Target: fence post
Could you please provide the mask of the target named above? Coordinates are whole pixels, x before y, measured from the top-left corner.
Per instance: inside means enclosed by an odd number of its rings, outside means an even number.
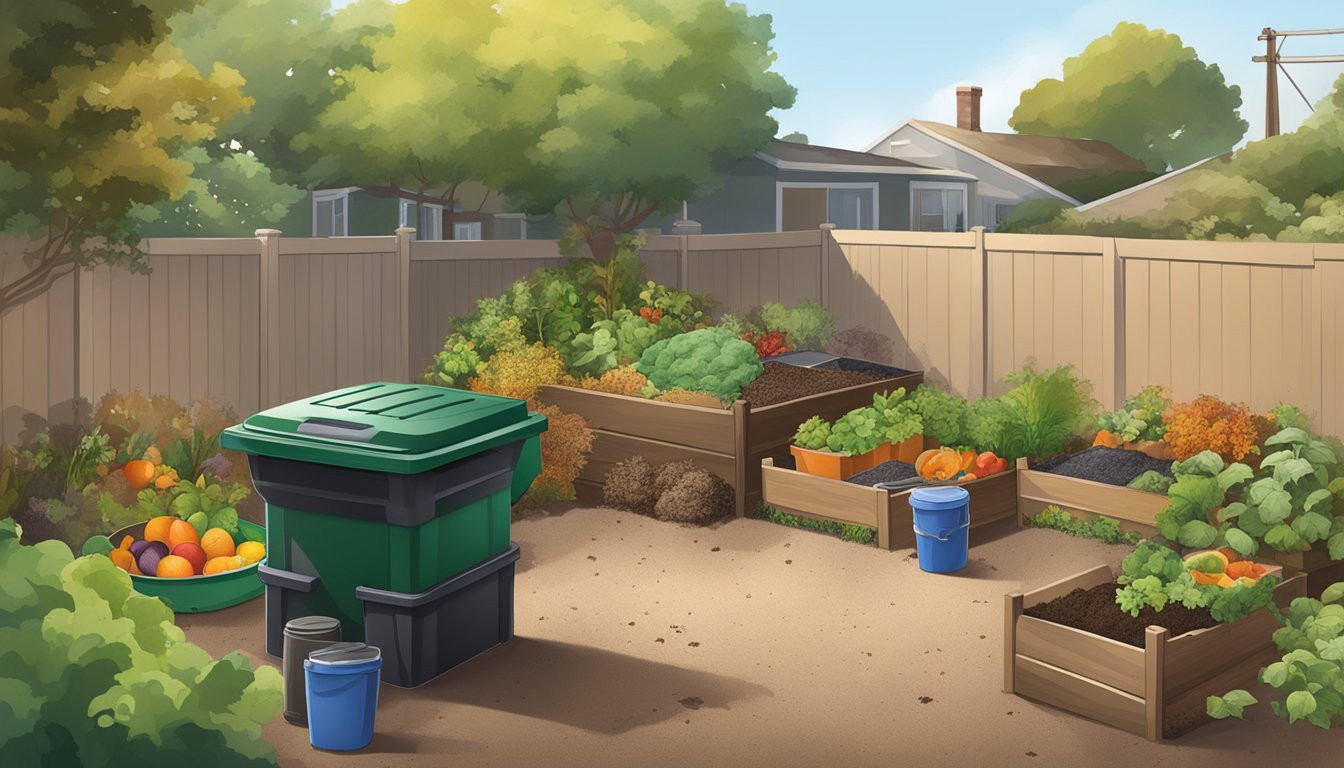
[[[395,231],[397,240],[399,321],[398,335],[399,341],[398,348],[397,368],[400,372],[398,380],[404,377],[406,381],[414,380],[414,374],[410,369],[410,340],[409,326],[411,310],[409,296],[411,245],[416,235],[416,229],[412,227],[398,227]]]
[[[1118,408],[1126,396],[1125,367],[1126,363],[1124,273],[1123,260],[1118,256],[1115,239],[1108,237],[1102,239],[1103,279],[1103,301],[1111,304],[1103,307],[1103,359],[1111,369],[1102,379],[1100,398],[1107,409]]]
[[[972,252],[971,271],[971,323],[969,391],[965,394],[968,398],[977,399],[986,395],[990,388],[988,357],[988,319],[987,252],[984,226],[971,227],[974,243]]]
[[[281,398],[279,375],[280,330],[279,323],[279,298],[280,292],[278,268],[280,229],[257,229],[254,234],[260,242],[260,294],[261,298],[259,384],[260,408],[265,409],[278,404]]]
[[[819,228],[820,242],[820,272],[819,279],[820,303],[823,308],[830,309],[829,292],[829,276],[831,257],[831,248],[833,240],[832,231],[836,228],[834,223],[822,223]]]

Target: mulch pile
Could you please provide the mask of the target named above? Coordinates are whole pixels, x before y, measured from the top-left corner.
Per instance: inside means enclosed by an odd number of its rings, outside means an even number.
[[[1144,472],[1152,470],[1171,477],[1171,461],[1154,459],[1141,452],[1100,446],[1094,446],[1077,453],[1061,455],[1035,465],[1031,469],[1045,472],[1119,486],[1126,486]]]
[[[1174,637],[1194,630],[1216,626],[1218,622],[1214,620],[1207,608],[1188,609],[1179,604],[1167,605],[1160,613],[1146,606],[1136,618],[1121,610],[1114,600],[1120,585],[1113,582],[1086,589],[1077,589],[1052,601],[1028,608],[1023,611],[1025,615],[1075,628],[1140,648],[1144,647],[1145,630],[1149,625],[1166,627]]]
[[[889,461],[878,465],[872,469],[860,473],[846,479],[846,482],[868,486],[873,486],[879,483],[897,482],[915,477],[917,474],[912,464],[896,461]]]
[[[882,374],[800,367],[777,363],[766,363],[761,374],[743,389],[742,398],[754,409],[840,389],[856,386],[892,377],[888,374]]]

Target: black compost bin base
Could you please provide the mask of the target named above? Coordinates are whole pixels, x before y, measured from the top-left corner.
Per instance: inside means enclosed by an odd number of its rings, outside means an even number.
[[[357,587],[356,596],[363,602],[365,642],[378,647],[382,653],[381,681],[401,687],[417,687],[513,637],[513,604],[515,565],[520,553],[518,544],[511,544],[508,550],[424,592],[412,595],[364,587]]]

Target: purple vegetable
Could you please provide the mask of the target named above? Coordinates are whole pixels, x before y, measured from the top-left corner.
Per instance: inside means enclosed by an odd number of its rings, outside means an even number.
[[[146,576],[156,576],[160,560],[168,554],[168,547],[161,542],[150,542],[136,561],[141,571]]]
[[[150,542],[140,540],[132,542],[129,548],[130,553],[138,560],[140,556],[145,550],[149,546]]]

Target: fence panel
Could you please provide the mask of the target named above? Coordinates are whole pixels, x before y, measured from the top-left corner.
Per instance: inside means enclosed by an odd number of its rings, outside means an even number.
[[[76,406],[76,316],[74,312],[75,276],[69,275],[59,279],[49,291],[7,311],[0,319],[0,441],[13,442],[22,436],[29,437],[48,422],[69,422]],[[27,271],[21,260],[27,241],[3,236],[0,240],[0,284],[14,280]]]
[[[687,237],[686,290],[697,293],[707,293],[715,299],[714,314],[745,314],[767,302],[776,301],[791,305],[805,301],[821,302],[821,232],[790,232],[741,235],[708,235]]]
[[[1187,401],[1205,393],[1244,403],[1262,413],[1280,401],[1292,402],[1314,413],[1322,413],[1321,319],[1316,282],[1333,271],[1313,260],[1313,246],[1304,244],[1116,240],[1116,249],[1124,264],[1125,338],[1123,361],[1127,394],[1151,383],[1167,385],[1177,400]],[[1338,392],[1337,384],[1326,391]]]

